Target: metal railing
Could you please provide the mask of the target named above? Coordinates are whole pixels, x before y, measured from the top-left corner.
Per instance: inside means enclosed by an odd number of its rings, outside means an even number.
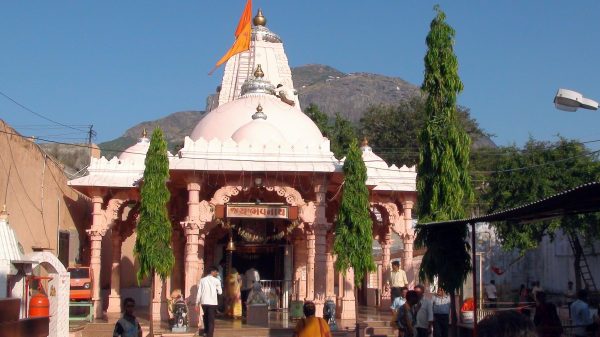
[[[289,306],[289,301],[291,296],[292,288],[290,280],[260,280],[260,285],[261,283],[263,293],[266,295],[269,300],[269,309],[272,310],[287,309]]]

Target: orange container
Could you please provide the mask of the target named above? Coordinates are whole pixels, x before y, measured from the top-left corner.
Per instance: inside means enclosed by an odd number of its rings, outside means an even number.
[[[50,305],[49,300],[47,296],[41,292],[38,292],[37,294],[31,297],[29,304],[29,317],[49,317],[49,306]]]

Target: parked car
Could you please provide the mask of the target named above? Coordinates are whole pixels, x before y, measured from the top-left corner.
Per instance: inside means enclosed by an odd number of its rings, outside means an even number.
[[[70,300],[92,300],[92,282],[93,278],[92,273],[90,267],[80,266],[74,266],[67,269],[70,274]]]

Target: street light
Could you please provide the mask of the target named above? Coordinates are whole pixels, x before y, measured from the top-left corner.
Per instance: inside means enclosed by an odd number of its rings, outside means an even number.
[[[565,111],[575,111],[579,108],[587,109],[592,110],[597,110],[599,105],[598,102],[588,98],[584,98],[582,94],[575,91],[560,88],[555,96],[554,101],[556,108]]]

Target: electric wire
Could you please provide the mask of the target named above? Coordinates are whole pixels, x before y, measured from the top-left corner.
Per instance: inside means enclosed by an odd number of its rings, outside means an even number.
[[[6,94],[4,92],[0,91],[0,95],[4,97],[18,106],[27,111],[43,119],[55,124],[60,125],[64,127],[83,132],[89,132],[86,130],[84,130],[73,127],[53,120],[41,114],[36,112],[24,105],[20,103]]]

